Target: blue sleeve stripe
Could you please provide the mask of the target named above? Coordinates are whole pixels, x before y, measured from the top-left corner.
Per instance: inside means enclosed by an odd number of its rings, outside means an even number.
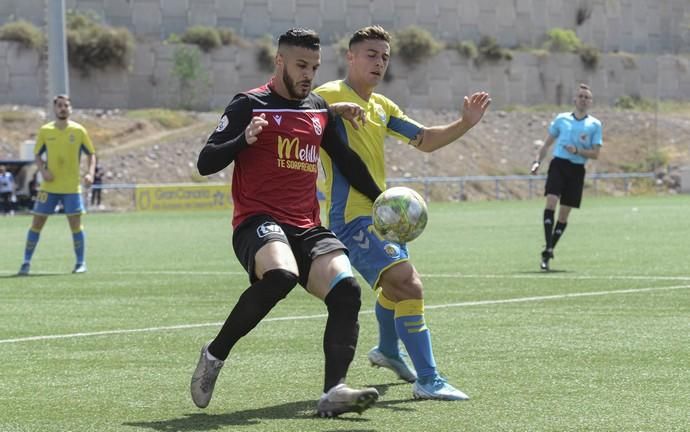
[[[415,124],[401,119],[396,117],[391,117],[387,125],[388,129],[393,131],[410,139],[414,139],[421,132],[421,128]]]
[[[43,144],[39,149],[38,153],[36,154],[41,155],[46,152],[47,149],[45,144]]]

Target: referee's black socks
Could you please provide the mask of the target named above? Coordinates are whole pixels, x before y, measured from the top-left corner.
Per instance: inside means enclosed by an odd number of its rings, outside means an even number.
[[[543,215],[543,220],[545,240],[545,245],[546,243],[545,249],[547,250],[553,248],[552,241],[553,231],[555,211],[549,209],[545,209]]]
[[[554,248],[561,237],[567,226],[567,223],[558,221],[555,226],[554,231],[552,237],[552,243],[551,248],[553,249]]]

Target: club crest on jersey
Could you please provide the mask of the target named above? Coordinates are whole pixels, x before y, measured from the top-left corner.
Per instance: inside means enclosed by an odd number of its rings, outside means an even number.
[[[277,125],[280,126],[282,121],[282,116],[280,115],[273,115],[273,118]]]
[[[400,255],[400,249],[397,245],[390,243],[386,243],[384,247],[384,250],[386,254],[392,258],[398,258]]]
[[[277,224],[273,222],[265,222],[257,228],[257,237],[261,238],[265,237],[270,234],[283,234],[282,228]]]
[[[585,133],[580,134],[580,135],[579,139],[581,143],[586,144],[588,140],[588,135]]]
[[[217,132],[221,132],[228,126],[229,122],[229,121],[226,115],[223,115],[220,120],[218,125],[216,129]]]
[[[315,133],[320,136],[321,134],[322,136],[322,126],[320,121],[318,117],[311,117]]]
[[[69,138],[70,143],[74,143],[75,142],[75,138],[74,134],[70,133]]]

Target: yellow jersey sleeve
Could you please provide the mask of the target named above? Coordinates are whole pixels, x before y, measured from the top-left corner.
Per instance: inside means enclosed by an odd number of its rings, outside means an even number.
[[[93,144],[86,130],[82,125],[78,125],[82,133],[82,146],[81,150],[85,153],[89,155],[95,154],[95,149]]]
[[[40,128],[35,142],[34,149],[34,155],[38,155],[41,154],[46,151],[45,147],[46,143],[44,128]]]

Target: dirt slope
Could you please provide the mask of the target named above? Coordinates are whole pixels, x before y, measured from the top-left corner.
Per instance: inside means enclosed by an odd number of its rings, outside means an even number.
[[[168,130],[151,121],[128,119],[122,111],[78,110],[72,117],[87,127],[100,154],[100,163],[105,170],[107,183],[161,183],[198,181],[195,164],[198,153],[215,124],[218,113],[189,113],[195,117],[195,124],[178,130]],[[507,112],[489,111],[478,126],[462,139],[432,154],[424,154],[392,139],[387,144],[386,153],[389,177],[486,175],[527,174],[537,146],[546,136],[546,128],[556,112]],[[606,109],[592,112],[604,123],[604,148],[600,160],[588,165],[588,172],[616,172],[657,170],[667,186],[674,186],[673,172],[680,166],[690,164],[690,116],[647,113]],[[33,138],[38,127],[47,120],[44,110],[35,108],[0,106],[0,159],[18,158],[21,141]],[[407,113],[427,126],[453,121],[457,114],[412,110]],[[465,194],[471,197],[487,189],[493,189],[493,185],[476,185]],[[458,199],[457,189],[433,195],[438,199]],[[230,170],[211,177],[212,181],[228,181]],[[524,194],[516,187],[515,195]]]

